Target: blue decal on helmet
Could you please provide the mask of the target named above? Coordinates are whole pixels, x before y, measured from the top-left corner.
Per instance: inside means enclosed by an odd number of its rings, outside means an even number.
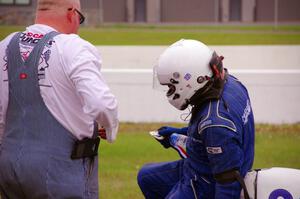
[[[269,199],[278,199],[278,197],[282,197],[284,199],[293,199],[292,195],[286,190],[284,189],[277,189],[273,191],[272,192],[269,197]]]

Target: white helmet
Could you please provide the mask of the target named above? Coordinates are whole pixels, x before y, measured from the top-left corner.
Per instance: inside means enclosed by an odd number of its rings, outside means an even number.
[[[154,77],[156,77],[161,85],[165,85],[169,87],[167,93],[168,101],[175,107],[180,110],[184,110],[188,105],[191,98],[197,91],[205,86],[210,78],[213,74],[210,67],[210,62],[213,55],[213,51],[209,49],[206,45],[198,41],[194,40],[187,40],[183,39],[176,42],[169,47],[163,52],[159,58],[158,63],[154,68]]]

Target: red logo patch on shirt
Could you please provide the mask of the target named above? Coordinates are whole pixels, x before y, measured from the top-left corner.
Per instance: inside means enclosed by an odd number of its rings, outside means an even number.
[[[23,80],[23,79],[27,79],[28,75],[25,73],[20,73],[19,78]]]

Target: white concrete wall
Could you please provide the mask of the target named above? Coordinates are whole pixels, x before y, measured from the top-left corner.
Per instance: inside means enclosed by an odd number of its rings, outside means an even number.
[[[239,78],[248,89],[252,101],[252,105],[255,116],[255,121],[259,123],[291,123],[300,122],[300,70],[231,70],[229,72]],[[139,122],[184,122],[180,117],[184,117],[189,110],[179,111],[172,107],[168,102],[164,92],[152,89],[152,70],[148,69],[104,69],[103,74],[107,82],[118,99],[119,103],[120,121]]]
[[[300,69],[300,45],[286,46],[288,45],[277,45],[261,46],[257,45],[249,46],[242,46],[209,46],[211,49],[216,51],[219,55],[223,55],[225,57],[224,62],[224,66],[230,69]],[[167,47],[165,46],[97,46],[103,58],[103,68],[135,68],[152,69],[159,56]]]
[[[256,122],[265,123],[289,123],[300,122],[300,45],[287,46],[281,45],[257,46],[209,46],[220,55],[225,55],[224,65],[229,71],[240,79],[248,88],[252,101]],[[181,122],[180,115],[188,111],[182,112],[178,111],[169,104],[163,92],[152,89],[152,69],[160,55],[167,46],[97,46],[103,58],[104,75],[119,101],[121,121],[142,122]]]

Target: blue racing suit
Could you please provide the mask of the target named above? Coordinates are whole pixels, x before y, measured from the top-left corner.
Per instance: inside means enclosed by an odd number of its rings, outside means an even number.
[[[199,108],[193,115],[186,132],[188,136],[187,145],[187,158],[174,162],[147,164],[139,171],[138,178],[138,183],[145,197],[152,199],[166,198],[181,199],[197,198],[218,199],[236,199],[240,198],[241,186],[238,181],[225,184],[221,184],[216,181],[214,176],[221,173],[232,170],[238,170],[243,177],[252,166],[254,157],[254,134],[255,128],[253,114],[247,90],[237,79],[232,76],[228,75],[223,91],[220,98],[206,101]]]

